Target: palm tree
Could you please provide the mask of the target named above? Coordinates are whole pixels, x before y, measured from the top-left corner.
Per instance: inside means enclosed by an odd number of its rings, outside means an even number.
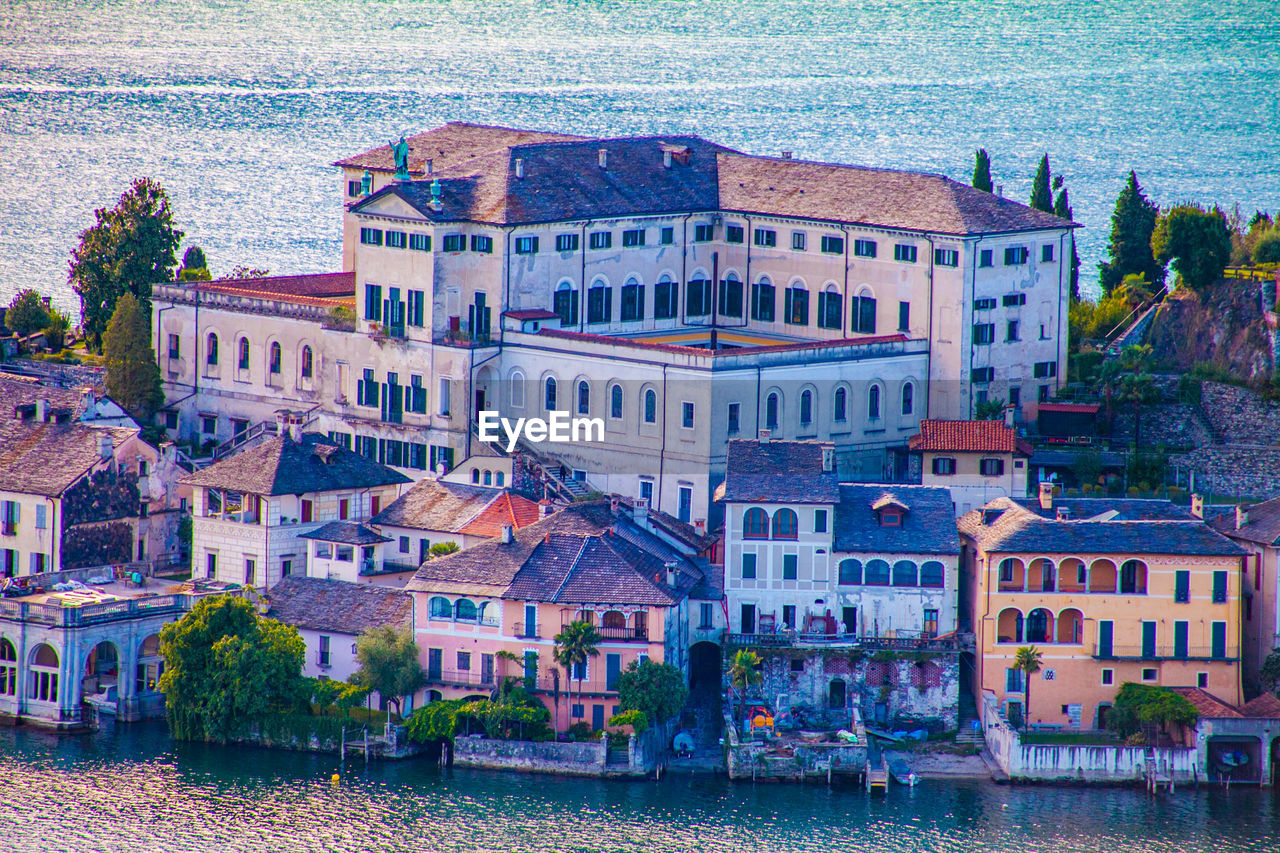
[[[740,691],[745,703],[745,695],[748,687],[762,683],[762,674],[759,669],[762,660],[756,652],[741,648],[733,657],[729,667],[731,685],[735,690]]]
[[[1030,705],[1029,700],[1031,675],[1041,670],[1042,655],[1035,646],[1022,646],[1015,651],[1014,668],[1024,674],[1026,682],[1024,688],[1024,731],[1030,719]]]
[[[561,632],[554,637],[555,648],[553,655],[556,662],[565,668],[567,679],[571,679],[574,665],[585,665],[589,658],[600,654],[597,645],[600,638],[594,626],[589,622],[578,620],[563,627]],[[581,704],[582,679],[578,679],[578,699]]]

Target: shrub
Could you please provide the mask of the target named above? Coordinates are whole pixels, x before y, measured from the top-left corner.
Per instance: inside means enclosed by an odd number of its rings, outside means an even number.
[[[628,710],[613,715],[608,721],[608,725],[617,727],[630,726],[636,735],[642,734],[648,727],[649,723],[647,715],[641,710]]]
[[[567,733],[572,740],[581,741],[589,739],[591,734],[591,727],[586,721],[580,721],[568,727]]]

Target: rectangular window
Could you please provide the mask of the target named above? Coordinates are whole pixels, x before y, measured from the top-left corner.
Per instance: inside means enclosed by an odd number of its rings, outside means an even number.
[[[1051,378],[1056,376],[1057,361],[1035,362],[1033,369],[1033,378]]]
[[[327,635],[321,635],[319,638],[319,643],[318,662],[320,666],[329,666],[331,661],[331,637]]]
[[[1015,342],[1019,340],[1019,321],[1012,320],[1006,322],[1006,342]]]
[[[806,234],[803,232],[797,231],[792,233],[792,239],[791,248],[795,251],[805,251],[806,247]]]
[[[691,487],[685,486],[680,486],[678,490],[678,510],[677,514],[678,520],[688,523],[692,520],[692,503],[693,491]]]
[[[215,435],[217,430],[217,416],[201,415],[201,432],[205,435]]]
[[[457,668],[459,672],[466,672],[470,670],[471,658],[471,653],[466,651],[457,651]]]
[[[727,429],[730,434],[737,434],[740,429],[740,404],[736,402],[728,403],[728,418]]]
[[[47,513],[48,507],[43,504],[36,505],[35,529],[47,529]],[[142,517],[146,517],[147,504],[142,503],[140,507]]]
[[[726,243],[735,244],[740,244],[744,242],[744,230],[742,226],[734,225],[726,225]]]
[[[539,246],[539,238],[536,236],[526,236],[524,237],[518,237],[515,241],[515,254],[537,254]]]
[[[660,228],[660,245],[672,245],[674,242],[674,228],[669,226]]]
[[[798,555],[794,554],[785,554],[783,557],[783,580],[796,580],[798,573]]]
[[[630,230],[624,230],[622,235],[623,239],[623,246],[628,248],[641,247],[645,246],[645,229],[632,229]]]
[[[1177,570],[1175,573],[1175,586],[1174,601],[1184,603],[1190,600],[1189,590],[1190,570]]]
[[[935,457],[932,461],[932,473],[936,475],[945,476],[955,475],[956,463],[955,458],[947,457]]]
[[[168,334],[168,357],[171,359],[176,359],[180,358],[180,337],[176,334]]]
[[[980,474],[987,477],[1002,476],[1004,472],[1004,460],[997,458],[985,458],[980,460]]]
[[[786,629],[794,629],[796,622],[796,605],[783,605],[782,610],[783,624]]]
[[[700,621],[698,627],[701,629],[709,629],[714,627],[714,605],[708,602],[700,603]]]
[[[1029,251],[1027,247],[1023,246],[1005,248],[1004,254],[1004,266],[1022,265],[1027,262]]]
[[[821,238],[821,252],[827,254],[839,255],[844,253],[844,241],[843,237],[826,235]]]
[[[771,229],[758,228],[753,230],[753,242],[756,246],[767,247],[776,247],[776,231]]]
[[[814,533],[823,533],[827,532],[828,515],[828,511],[824,509],[817,509],[814,513]]]
[[[449,415],[451,411],[450,404],[451,380],[447,377],[442,377],[439,379],[437,413],[445,416]]]
[[[362,228],[360,230],[360,243],[366,245],[374,245],[379,246],[383,245],[383,233],[381,229],[371,228]]]
[[[975,324],[973,327],[973,343],[976,345],[982,345],[991,344],[994,339],[994,324]]]
[[[895,244],[894,251],[894,259],[901,262],[914,263],[917,261],[917,247],[913,245],[903,244]]]
[[[1041,248],[1041,256],[1040,258],[1041,262],[1054,262],[1054,246],[1051,244],[1044,244]]]
[[[601,250],[611,248],[612,242],[612,236],[611,232],[605,231],[592,232],[589,236],[589,247],[594,250]]]
[[[909,330],[910,324],[909,315],[910,317],[910,303],[905,301],[900,301],[899,305],[898,320],[898,330],[905,332]]]
[[[1021,403],[1021,387],[1017,386],[1011,386],[1009,389],[1009,397],[1008,399],[1009,405],[1016,407],[1020,407]],[[1014,467],[1018,468],[1022,467],[1022,462],[1016,462]]]
[[[1156,650],[1157,624],[1155,621],[1141,621],[1142,637],[1142,649],[1141,654],[1144,659],[1151,659],[1155,657]]]
[[[1004,307],[1018,307],[1026,304],[1026,293],[1013,293],[1011,294],[1005,294],[1002,298],[1001,302]]]
[[[372,321],[380,321],[382,318],[382,289],[380,285],[365,284],[365,319]]]
[[[744,553],[742,556],[742,577],[745,579],[753,579],[757,577],[757,555],[754,553]]]
[[[419,327],[423,327],[425,320],[424,311],[425,299],[424,292],[417,290],[409,290],[407,293],[407,323],[412,326]]]
[[[492,253],[492,238],[488,236],[478,235],[471,236],[471,251],[475,253]]]
[[[362,188],[360,180],[349,180],[347,183],[347,195],[353,198],[359,196]]]
[[[1208,672],[1197,672],[1197,687],[1203,689],[1207,689],[1209,686]]]
[[[984,268],[993,266],[993,250],[988,249],[980,250],[979,266]]]
[[[421,375],[411,375],[410,387],[406,389],[406,408],[413,413],[426,414],[427,404],[426,392]]]
[[[675,317],[678,313],[678,285],[671,281],[659,281],[654,287],[654,319],[667,319]]]
[[[557,235],[555,244],[557,252],[574,252],[578,250],[579,246],[579,235],[570,233]]]
[[[1178,659],[1186,659],[1188,656],[1188,645],[1189,623],[1186,621],[1175,621],[1174,626],[1174,657]]]
[[[1022,670],[1014,668],[1006,668],[1006,693],[1019,693],[1023,692],[1023,678],[1024,674]]]
[[[408,244],[408,236],[406,232],[394,231],[385,231],[386,242],[386,246],[390,248],[405,249]]]
[[[1113,684],[1113,669],[1101,669],[1101,685],[1109,685]]]
[[[443,242],[443,251],[448,253],[465,251],[466,243],[466,236],[461,234],[451,234],[445,236]]]
[[[1227,571],[1215,571],[1213,577],[1212,603],[1225,603],[1227,600]]]
[[[981,298],[974,301],[974,310],[987,310],[994,309],[997,305],[997,300],[994,298]]]
[[[694,230],[694,242],[711,242],[714,238],[714,225],[710,224],[696,224]]]
[[[694,402],[682,402],[682,427],[688,429],[694,428]]]
[[[978,383],[988,383],[994,381],[994,367],[980,367],[971,369],[971,382]]]
[[[380,386],[375,377],[374,370],[366,368],[363,372],[363,378],[358,380],[357,397],[358,404],[371,407],[378,407]]]
[[[934,261],[936,266],[957,267],[959,263],[959,251],[952,249],[936,249],[934,253]]]
[[[416,251],[427,252],[431,251],[431,236],[424,234],[409,234],[409,250]]]
[[[876,241],[865,239],[858,239],[854,241],[854,255],[860,257],[875,258],[877,254],[877,246]]]
[[[1141,679],[1144,681],[1157,681],[1158,677],[1157,668],[1143,668],[1141,671]]]
[[[1227,623],[1220,621],[1211,622],[1211,657],[1214,659],[1224,659],[1226,656],[1226,635]]]

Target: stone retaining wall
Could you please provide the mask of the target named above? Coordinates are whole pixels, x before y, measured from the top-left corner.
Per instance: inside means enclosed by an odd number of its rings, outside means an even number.
[[[1189,453],[1169,458],[1172,465],[1194,472],[1196,491],[1208,494],[1264,500],[1280,495],[1280,447],[1269,448],[1220,446],[1200,447]]]
[[[1266,445],[1280,445],[1280,404],[1270,402],[1248,389],[1216,382],[1207,381],[1202,383],[1202,406],[1214,428],[1226,443]]]

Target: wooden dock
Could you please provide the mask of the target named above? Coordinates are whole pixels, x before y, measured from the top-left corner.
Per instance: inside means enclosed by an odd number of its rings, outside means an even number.
[[[887,792],[889,778],[889,774],[884,764],[883,758],[881,756],[876,763],[869,764],[866,773],[866,790],[869,792],[879,791],[881,794]]]

